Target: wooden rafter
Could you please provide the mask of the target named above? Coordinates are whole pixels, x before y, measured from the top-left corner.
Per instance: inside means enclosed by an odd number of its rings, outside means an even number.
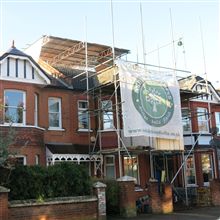
[[[71,47],[64,51],[59,54],[53,58],[51,58],[53,59],[47,62],[51,65],[53,65],[58,62],[74,54],[84,48],[85,46],[84,42],[78,42],[80,43],[76,44],[72,47]]]

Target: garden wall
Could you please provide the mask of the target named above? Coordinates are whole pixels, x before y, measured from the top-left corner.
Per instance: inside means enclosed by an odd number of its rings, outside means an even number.
[[[56,220],[90,220],[97,219],[97,198],[94,196],[85,196],[83,197],[78,197],[72,198],[64,199],[60,199],[56,201],[52,201],[39,203],[15,203],[9,204],[8,216],[8,220]]]
[[[44,201],[39,201],[37,202],[32,200],[22,201],[11,201],[9,204],[8,197],[9,190],[5,188],[0,186],[0,220],[96,220],[94,219],[105,220],[106,218],[106,214],[105,189],[105,185],[99,182],[93,185],[94,191],[95,196],[82,196],[72,197],[56,198]]]

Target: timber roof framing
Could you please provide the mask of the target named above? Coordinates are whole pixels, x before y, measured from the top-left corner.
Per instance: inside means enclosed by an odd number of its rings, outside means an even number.
[[[86,62],[86,43],[82,41],[73,40],[62,38],[51,36],[43,36],[40,54],[40,59],[52,66],[79,66],[84,67]],[[87,56],[88,68],[96,68],[96,66],[100,66],[104,63],[112,63],[113,57],[112,48],[108,46],[99,44],[91,43],[87,43]],[[125,49],[115,48],[115,57],[118,58],[129,53],[130,51]]]

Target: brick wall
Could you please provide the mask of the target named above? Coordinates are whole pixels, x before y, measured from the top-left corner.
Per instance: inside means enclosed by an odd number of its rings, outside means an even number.
[[[86,196],[68,197],[48,199],[42,202],[37,202],[34,200],[18,201],[14,201],[8,202],[8,194],[10,190],[0,186],[0,220],[93,220],[97,219],[102,220],[106,220],[106,200],[105,191],[106,185],[100,182],[98,182],[93,184],[95,195],[91,196]]]
[[[9,220],[45,220],[90,220],[97,219],[97,198],[95,197],[86,197],[88,198],[74,199],[73,199],[66,201],[39,203],[41,204],[33,203],[32,205],[24,204],[9,205]]]

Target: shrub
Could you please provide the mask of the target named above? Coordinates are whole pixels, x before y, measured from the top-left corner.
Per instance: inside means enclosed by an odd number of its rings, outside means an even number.
[[[74,164],[66,163],[63,163],[48,167],[46,179],[47,195],[46,195],[48,198],[53,197],[68,196],[72,196],[87,195],[90,193],[91,189],[91,182],[90,178],[85,169],[83,166]]]
[[[17,199],[21,200],[26,199],[31,199],[38,198],[39,196],[44,194],[44,186],[43,182],[45,174],[45,170],[43,167],[37,166],[30,167],[26,166],[17,166],[12,172],[10,177],[9,182],[7,187],[11,190],[9,195],[10,199]]]
[[[11,200],[37,199],[42,201],[45,198],[59,197],[88,195],[91,191],[91,183],[90,178],[86,171],[84,167],[76,164],[66,163],[62,163],[52,166],[48,167],[32,166],[19,166],[14,169],[11,174],[7,187],[11,190],[9,195]]]

